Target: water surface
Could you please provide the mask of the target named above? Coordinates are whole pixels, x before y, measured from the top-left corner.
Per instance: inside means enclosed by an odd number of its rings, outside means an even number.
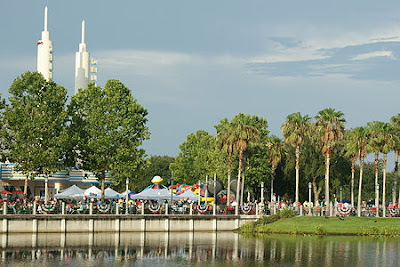
[[[112,233],[86,234],[18,234],[0,235],[1,243],[1,253],[0,262],[2,266],[38,266],[42,267],[53,266],[221,266],[333,266],[398,266],[400,259],[400,239],[355,237],[343,237],[339,236],[329,237],[278,235],[268,235],[260,237],[248,237],[230,232],[220,233],[126,233],[116,234]]]

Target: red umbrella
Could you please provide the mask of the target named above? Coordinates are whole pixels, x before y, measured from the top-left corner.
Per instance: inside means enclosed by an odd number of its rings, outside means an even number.
[[[12,194],[24,194],[24,192],[22,191],[13,191]]]
[[[13,193],[6,190],[4,190],[0,192],[0,194],[13,194]]]

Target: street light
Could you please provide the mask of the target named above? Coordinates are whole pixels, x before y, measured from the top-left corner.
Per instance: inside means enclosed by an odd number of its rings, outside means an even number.
[[[309,203],[311,206],[312,198],[312,194],[311,196],[312,192],[311,189],[312,191],[312,183],[310,182],[308,183],[309,195]]]
[[[46,174],[45,181],[45,199],[44,201],[46,205],[48,201],[48,177]]]
[[[341,186],[339,187],[340,193],[340,202],[344,201],[343,200],[343,194],[342,196],[343,190],[343,186]]]

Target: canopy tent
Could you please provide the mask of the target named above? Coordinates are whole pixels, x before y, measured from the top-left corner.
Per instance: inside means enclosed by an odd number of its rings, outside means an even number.
[[[159,189],[146,188],[144,190],[137,194],[130,196],[131,199],[140,200],[172,200],[179,200],[180,198],[173,194],[172,193],[172,192],[165,188]]]
[[[200,200],[200,196],[194,193],[190,190],[185,191],[182,194],[175,196],[181,200],[189,200],[196,201]]]
[[[84,195],[85,190],[82,189],[75,185],[72,185],[72,186],[66,189],[61,192],[54,195],[55,198],[62,199],[81,199],[85,196]]]
[[[84,195],[89,197],[96,198],[100,198],[101,196],[101,190],[95,186],[93,186],[89,188],[84,191]]]
[[[105,198],[108,199],[122,198],[122,194],[121,194],[114,190],[109,187],[105,189]],[[101,196],[101,193],[100,194]]]

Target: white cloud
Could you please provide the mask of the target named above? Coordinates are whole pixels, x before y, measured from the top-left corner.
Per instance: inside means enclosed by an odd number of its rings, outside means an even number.
[[[388,57],[394,59],[395,59],[394,55],[393,55],[392,51],[375,51],[373,52],[372,52],[360,54],[352,58],[352,60],[364,60],[376,57]]]

